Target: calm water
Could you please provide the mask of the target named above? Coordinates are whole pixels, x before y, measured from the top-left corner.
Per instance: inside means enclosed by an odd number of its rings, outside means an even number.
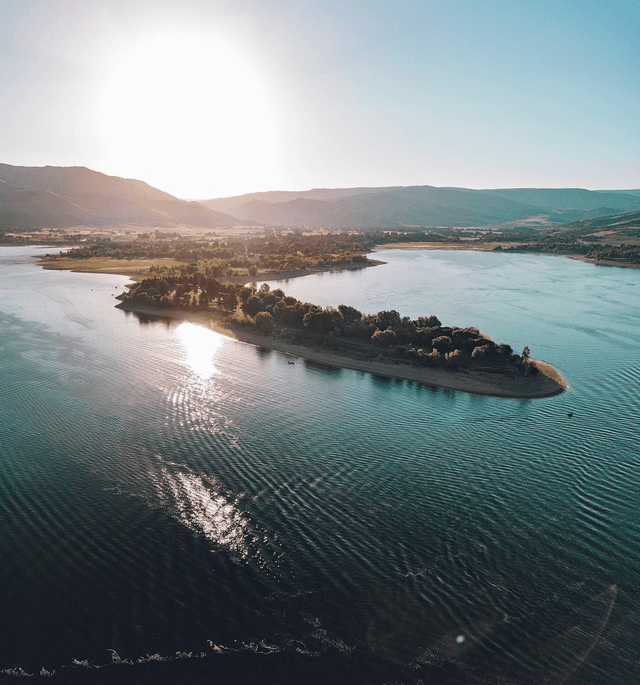
[[[41,271],[29,256],[47,249],[1,248],[0,269],[0,678],[11,682],[28,673],[47,682],[180,683],[559,683],[640,684],[640,271],[603,268],[551,257],[442,252],[383,252],[386,265],[357,272],[321,275],[280,284],[289,295],[327,305],[350,304],[368,312],[393,308],[408,316],[436,313],[445,324],[472,325],[519,351],[524,345],[562,371],[571,387],[559,397],[529,401],[478,397],[323,367],[237,343],[190,324],[146,323],[113,307],[126,278]]]

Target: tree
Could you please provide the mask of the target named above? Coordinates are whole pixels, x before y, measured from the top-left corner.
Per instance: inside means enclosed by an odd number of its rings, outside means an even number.
[[[197,267],[201,272],[208,276],[212,276],[216,277],[223,276],[229,272],[229,263],[225,260],[217,258],[214,258],[209,260],[202,260],[198,262]]]
[[[506,359],[510,359],[513,353],[511,346],[505,343],[501,343],[496,346],[496,353]]]
[[[453,330],[451,336],[452,341],[455,348],[470,353],[476,345],[483,344],[483,340],[481,337],[478,343],[479,333],[477,328],[468,327],[470,328],[458,328]]]
[[[427,328],[440,327],[441,323],[439,319],[434,315],[427,317],[420,317],[416,320],[416,324],[418,328]]]
[[[362,319],[362,314],[360,311],[353,307],[342,304],[338,306],[338,309],[342,315],[344,320],[346,324],[350,324],[354,322]]]
[[[255,289],[244,286],[242,286],[242,287],[239,291],[239,297],[242,302],[246,302],[255,292]]]
[[[343,326],[343,334],[350,337],[365,339],[366,338],[370,338],[375,330],[372,330],[374,327],[367,324],[361,319],[353,322],[353,323]]]
[[[384,330],[376,330],[372,336],[372,340],[378,345],[386,348],[397,344],[397,338],[395,332],[389,328]]]
[[[237,298],[234,292],[225,292],[227,293],[222,293],[218,296],[218,300],[222,306],[226,309],[232,309],[237,302]]]
[[[258,270],[257,266],[255,264],[251,264],[249,267],[248,271],[249,275],[251,278],[255,278],[257,276]]]
[[[374,324],[381,330],[385,330],[390,328],[394,330],[400,327],[402,320],[399,314],[396,310],[383,310],[374,315]]]
[[[275,323],[273,318],[271,314],[263,311],[256,314],[254,320],[254,324],[257,330],[265,332],[273,331],[275,327]]]
[[[462,358],[462,354],[459,349],[455,349],[446,355],[446,360],[449,365],[453,367],[457,367],[460,363]]]
[[[433,339],[432,343],[432,347],[442,354],[448,352],[450,352],[453,348],[453,344],[451,338],[447,336],[440,336]]]
[[[439,332],[439,328],[433,327],[425,327],[421,328],[418,328],[414,333],[412,340],[417,344],[426,346],[430,345],[433,339],[437,337]]]
[[[396,334],[399,343],[405,344],[414,341],[417,328],[414,322],[408,317],[403,317],[397,326],[393,327],[393,329]]]
[[[262,309],[263,305],[262,300],[259,296],[254,294],[250,296],[247,300],[242,306],[244,313],[250,316],[256,316]]]
[[[475,360],[484,358],[486,355],[488,350],[488,346],[484,345],[479,345],[473,349],[471,357]]]
[[[336,310],[321,310],[319,311],[310,311],[304,315],[303,322],[305,327],[314,332],[319,333],[326,333],[334,328],[340,315]]]

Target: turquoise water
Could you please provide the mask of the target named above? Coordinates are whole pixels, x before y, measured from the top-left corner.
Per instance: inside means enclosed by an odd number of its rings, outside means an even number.
[[[602,683],[640,682],[639,528],[640,288],[640,270],[605,269],[560,258],[474,253],[389,251],[376,254],[388,264],[362,271],[319,275],[280,284],[287,294],[326,305],[350,304],[368,312],[393,308],[408,316],[436,313],[446,325],[470,325],[558,367],[571,385],[561,396],[532,401],[479,397],[325,367],[237,343],[191,324],[146,323],[113,307],[126,278],[42,271],[28,257],[38,249],[2,248],[0,252],[0,607],[3,618],[0,676],[12,681],[22,673],[61,682]]]

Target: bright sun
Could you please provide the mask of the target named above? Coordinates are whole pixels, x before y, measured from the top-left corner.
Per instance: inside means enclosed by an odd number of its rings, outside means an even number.
[[[143,180],[182,197],[212,197],[224,195],[237,182],[248,189],[277,166],[275,158],[279,133],[272,94],[256,68],[232,45],[200,35],[165,33],[151,35],[121,54],[111,65],[98,101],[98,126],[105,145],[109,168],[138,168]]]

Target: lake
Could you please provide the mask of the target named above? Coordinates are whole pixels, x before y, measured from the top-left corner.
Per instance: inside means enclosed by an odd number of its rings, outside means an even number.
[[[11,682],[27,674],[52,682],[193,683],[594,683],[612,685],[640,682],[640,307],[640,270],[599,267],[567,259],[536,255],[435,251],[382,251],[373,255],[387,264],[362,270],[318,275],[271,284],[298,298],[330,306],[349,304],[367,313],[390,308],[409,316],[436,314],[444,325],[472,326],[558,368],[570,385],[565,393],[548,399],[520,400],[475,396],[326,367],[233,341],[190,323],[145,321],[113,307],[126,277],[42,271],[31,258],[52,248],[0,247],[0,678]]]

